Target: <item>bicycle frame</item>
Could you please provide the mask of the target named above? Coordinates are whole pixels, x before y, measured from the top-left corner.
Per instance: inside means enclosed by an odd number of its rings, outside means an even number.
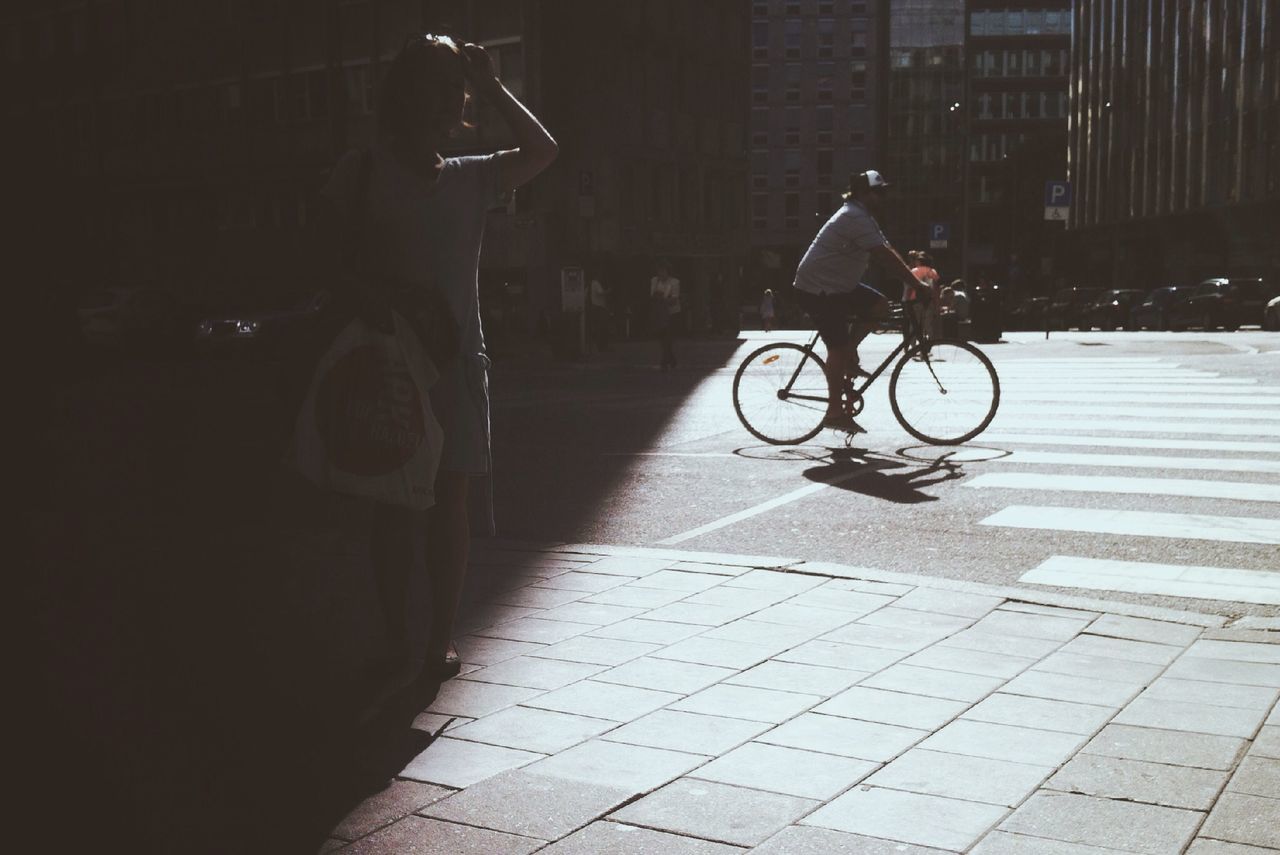
[[[852,380],[849,384],[848,391],[853,401],[861,401],[864,393],[874,381],[880,377],[892,363],[913,346],[926,343],[914,312],[904,306],[902,331],[903,339],[865,380],[860,387],[855,387]],[[779,398],[829,403],[830,396],[818,396],[789,393],[810,356],[816,356],[814,349],[820,337],[817,331],[805,347],[806,355],[801,359],[787,383],[778,393]]]

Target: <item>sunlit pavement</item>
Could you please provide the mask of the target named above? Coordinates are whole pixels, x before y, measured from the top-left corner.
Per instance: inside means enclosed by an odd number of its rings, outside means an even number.
[[[495,541],[475,555],[462,677],[449,682],[415,726],[445,734],[334,830],[324,851],[454,853],[845,853],[1252,852],[1280,848],[1280,652],[1274,619],[1248,618],[1225,630],[1222,616],[889,573],[786,556],[759,557],[679,550]]]

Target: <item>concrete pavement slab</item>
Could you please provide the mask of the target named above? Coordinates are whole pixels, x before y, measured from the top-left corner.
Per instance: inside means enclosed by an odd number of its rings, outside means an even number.
[[[1280,694],[1280,689],[1256,686],[1217,683],[1164,677],[1154,681],[1139,697],[1159,700],[1169,700],[1265,711],[1269,711]]]
[[[1228,791],[1274,799],[1280,799],[1280,760],[1251,755],[1243,760],[1232,777],[1227,787]]]
[[[798,645],[813,638],[820,633],[821,629],[814,627],[789,626],[758,621],[754,615],[735,620],[702,633],[702,637],[722,639],[750,643],[767,643],[772,646],[784,649]]]
[[[616,666],[652,652],[660,648],[659,644],[604,638],[593,636],[580,635],[561,642],[549,645],[536,652],[535,656],[544,659],[604,666]]]
[[[1168,700],[1161,700],[1139,697],[1125,707],[1114,719],[1115,723],[1245,738],[1253,738],[1265,717],[1265,712],[1261,711]]]
[[[868,761],[755,742],[748,742],[689,773],[687,777],[812,799],[829,800],[878,769],[878,764]]]
[[[1181,653],[1181,648],[1175,646],[1090,635],[1084,635],[1073,639],[1062,646],[1061,652],[1140,662],[1164,666],[1173,661]]]
[[[1004,685],[1000,691],[1010,694],[1064,701],[1086,700],[1091,703],[1119,708],[1132,699],[1141,691],[1141,684],[1121,682],[1055,673],[1048,671],[1032,669],[1018,675]]]
[[[945,637],[950,632],[877,626],[858,622],[854,622],[820,636],[821,640],[896,650],[906,653],[913,653],[923,649]]]
[[[1026,763],[1034,765],[1056,766],[1066,761],[1086,740],[1078,735],[984,722],[957,719],[922,741],[919,747],[924,749]]]
[[[838,590],[877,594],[896,598],[906,594],[915,589],[916,585],[891,582],[866,578],[833,578],[826,582],[824,587],[831,590]],[[818,568],[822,567],[824,562],[806,563],[805,568],[812,572],[819,572]],[[843,568],[856,572],[857,568]]]
[[[680,600],[687,596],[687,592],[665,588],[656,588],[636,587],[626,584],[587,597],[584,601],[588,602],[646,609],[658,608]]]
[[[560,588],[538,587],[517,587],[487,598],[489,602],[504,605],[537,609],[551,609],[578,601],[589,595],[590,592],[586,592]]]
[[[1186,655],[1192,657],[1280,665],[1280,644],[1266,644],[1217,640],[1202,640],[1190,645]]]
[[[981,618],[1004,602],[1003,598],[934,588],[916,588],[898,599],[894,604],[895,608],[907,609],[970,618],[975,620]]]
[[[964,702],[922,696],[856,685],[814,708],[813,712],[932,731],[941,727],[964,712],[968,705]]]
[[[1105,614],[1093,621],[1087,629],[1087,634],[1181,646],[1186,646],[1199,637],[1203,630],[1199,627],[1162,621],[1158,621],[1113,614]]]
[[[790,601],[786,601],[759,611],[751,615],[751,619],[757,622],[813,629],[823,632],[828,632],[852,622],[853,616],[844,611],[796,604]]]
[[[1280,801],[1241,793],[1227,792],[1222,795],[1214,807],[1200,832],[1202,836],[1214,839],[1280,850]]]
[[[479,628],[475,634],[496,638],[545,644],[552,644],[594,629],[593,625],[563,621],[546,620],[538,617],[522,617],[504,623]]]
[[[649,792],[707,762],[707,757],[699,755],[596,739],[581,744],[529,765],[526,770],[533,773],[607,787],[624,788],[635,794]]]
[[[1167,764],[1217,770],[1229,770],[1234,766],[1245,743],[1241,738],[1142,727],[1110,723],[1082,749],[1082,753]]]
[[[654,653],[654,657],[744,670],[772,657],[777,651],[774,647],[758,644],[700,637],[686,639],[668,646]]]
[[[969,847],[1009,812],[1006,807],[862,785],[839,797],[810,814],[802,823],[858,834],[932,847],[961,851]]]
[[[1227,778],[1227,772],[1151,763],[1144,761],[1079,754],[1050,778],[1046,788],[1067,792],[1166,806],[1206,811],[1212,806]]]
[[[976,702],[1001,686],[1004,682],[1001,678],[924,668],[898,663],[863,681],[862,685],[920,695],[969,702]]]
[[[606,733],[603,738],[613,741],[711,756],[717,756],[767,731],[770,727],[766,723],[681,712],[663,709]]]
[[[1252,746],[1251,753],[1256,756],[1271,758],[1280,758],[1280,725],[1268,724],[1261,729]]]
[[[655,588],[683,592],[687,595],[707,590],[723,583],[725,579],[716,575],[668,569],[664,569],[645,576],[632,582],[628,583],[628,587]]]
[[[529,656],[519,656],[493,665],[481,668],[467,675],[468,680],[480,682],[544,690],[557,689],[605,670],[606,666],[563,661]]]
[[[1011,807],[1015,806],[1033,792],[1054,771],[1052,766],[1039,766],[994,759],[932,751],[916,748],[908,751],[882,768],[865,781],[867,785]]]
[[[843,611],[855,618],[868,614],[894,601],[894,596],[844,589],[823,585],[791,598],[787,602],[796,605],[822,608]]]
[[[602,855],[606,853],[626,853],[630,855],[742,855],[744,848],[654,830],[612,821],[597,821],[540,851],[541,855]]]
[[[434,802],[451,795],[454,791],[446,788],[420,782],[404,780],[393,780],[381,791],[367,798],[346,816],[331,833],[333,837],[341,838],[344,842],[357,839],[400,819]]]
[[[823,698],[819,696],[737,685],[719,684],[703,690],[670,705],[669,709],[732,718],[738,718],[776,724],[790,719],[821,702]]]
[[[1130,684],[1145,685],[1162,673],[1165,665],[1059,651],[1049,654],[1030,669],[1037,672],[1041,671]]]
[[[428,711],[448,715],[457,715],[478,718],[538,696],[542,690],[530,688],[475,681],[463,678],[459,678],[444,683]]]
[[[1015,600],[1009,600],[998,606],[1001,610],[1088,620],[1091,621],[1100,616],[1099,612],[1076,609]]]
[[[1029,658],[1039,659],[1048,655],[1061,647],[1063,643],[1059,640],[1034,638],[994,632],[985,629],[969,628],[939,641],[939,646],[966,649],[1002,655],[1013,655]]]
[[[817,801],[691,779],[680,779],[617,811],[613,816],[618,820],[643,826],[743,846],[755,846],[806,814],[818,805]]]
[[[471,635],[465,635],[456,640],[456,645],[463,662],[481,665],[489,665],[541,649],[544,645],[535,643],[515,641]]]
[[[726,580],[757,571],[758,568],[729,563],[713,563],[709,561],[679,561],[672,565],[670,569],[701,573],[726,577]],[[707,553],[698,553],[700,557]]]
[[[1199,812],[1077,795],[1043,791],[1034,795],[1000,825],[1000,829],[1030,836],[1155,855],[1180,852],[1190,841],[1205,815]]]
[[[643,656],[594,676],[597,681],[685,694],[691,694],[740,673],[733,669]]]
[[[549,754],[564,750],[616,727],[617,722],[519,706],[506,709],[449,731],[450,735],[466,740],[545,754]]]
[[[1186,855],[1273,855],[1278,850],[1202,838],[1197,838],[1186,851]]]
[[[948,671],[1009,679],[1035,664],[1036,659],[1007,654],[999,654],[961,648],[934,645],[909,656],[903,660],[904,664]]]
[[[723,583],[727,587],[738,587],[783,592],[789,595],[797,595],[827,582],[823,577],[754,569]]]
[[[1006,611],[994,611],[973,624],[976,631],[1007,635],[1063,641],[1073,638],[1089,625],[1089,620]]]
[[[944,855],[945,850],[923,847],[811,826],[795,825],[784,829],[759,846],[751,850],[752,855]]]
[[[446,736],[435,740],[400,772],[400,777],[457,788],[467,787],[490,776],[545,758],[543,754],[451,738]]]
[[[778,654],[776,660],[868,672],[878,671],[910,655],[907,651],[868,647],[819,639],[815,639]]]
[[[576,568],[586,572],[601,574],[638,577],[645,577],[661,571],[675,563],[677,559],[647,557],[632,555],[606,555]]]
[[[717,627],[746,616],[758,609],[751,606],[725,606],[690,603],[682,600],[653,610],[645,614],[644,618],[679,623],[694,624],[706,627]]]
[[[424,808],[419,813],[426,817],[544,840],[556,840],[602,816],[630,798],[632,794],[628,789],[547,777],[523,770],[514,770],[496,775]]]
[[[579,601],[547,609],[540,617],[550,620],[556,620],[602,626],[616,623],[643,613],[646,609],[595,602]]]
[[[520,619],[539,616],[544,610],[539,607],[497,605],[489,603],[480,608],[473,608],[461,613],[458,622],[458,631],[479,634],[481,630],[489,630]],[[491,632],[486,632],[482,634],[503,637]]]
[[[529,699],[524,705],[619,722],[631,721],[654,710],[667,705],[681,697],[677,694],[589,680],[585,680],[560,689],[541,694]]]
[[[774,605],[787,599],[791,596],[790,592],[759,588],[734,587],[726,583],[686,597],[683,602],[689,603],[735,607],[751,607],[753,611],[758,610]]]
[[[856,623],[874,626],[908,630],[922,630],[929,633],[940,633],[951,634],[966,628],[974,623],[974,618],[903,608],[899,608],[896,603],[877,610],[859,619]]]
[[[1213,682],[1280,688],[1280,665],[1242,661],[1184,656],[1171,666],[1164,676]]]
[[[574,570],[534,583],[532,587],[560,589],[581,592],[585,594],[597,594],[616,587],[625,583],[625,577],[621,577]]]
[[[409,816],[392,825],[359,840],[342,851],[354,855],[527,855],[544,846],[546,841],[415,816]]]
[[[879,762],[890,760],[928,735],[928,731],[813,713],[805,713],[758,736],[755,741]]]
[[[591,630],[583,637],[590,638],[612,638],[620,640],[663,645],[672,644],[703,632],[705,628],[694,625],[670,623],[661,621],[630,619],[625,621]]]
[[[1091,735],[1101,728],[1115,713],[1117,708],[1001,693],[996,693],[982,700],[962,715],[962,719],[1014,725],[1084,735]]]
[[[1022,835],[998,830],[992,832],[982,839],[978,845],[971,850],[971,855],[1101,855],[1123,851]]]
[[[836,668],[806,665],[798,663],[770,660],[724,680],[727,685],[737,685],[814,695],[827,698],[847,688],[870,674]]]

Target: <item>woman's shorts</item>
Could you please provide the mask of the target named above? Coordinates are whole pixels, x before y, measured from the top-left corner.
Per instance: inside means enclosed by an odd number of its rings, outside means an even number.
[[[854,291],[825,294],[815,294],[792,287],[792,294],[796,302],[811,318],[821,339],[828,349],[844,346],[850,342],[849,327],[849,316],[861,317],[868,313],[872,307],[885,298],[879,291],[865,284],[860,284]]]

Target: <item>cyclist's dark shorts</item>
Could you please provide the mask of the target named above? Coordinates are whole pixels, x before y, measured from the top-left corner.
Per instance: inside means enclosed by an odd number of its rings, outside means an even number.
[[[862,317],[880,300],[886,299],[879,291],[865,284],[861,284],[853,291],[818,295],[795,288],[791,288],[791,294],[797,303],[811,318],[822,340],[828,349],[845,345],[850,342],[848,323],[850,315]]]

